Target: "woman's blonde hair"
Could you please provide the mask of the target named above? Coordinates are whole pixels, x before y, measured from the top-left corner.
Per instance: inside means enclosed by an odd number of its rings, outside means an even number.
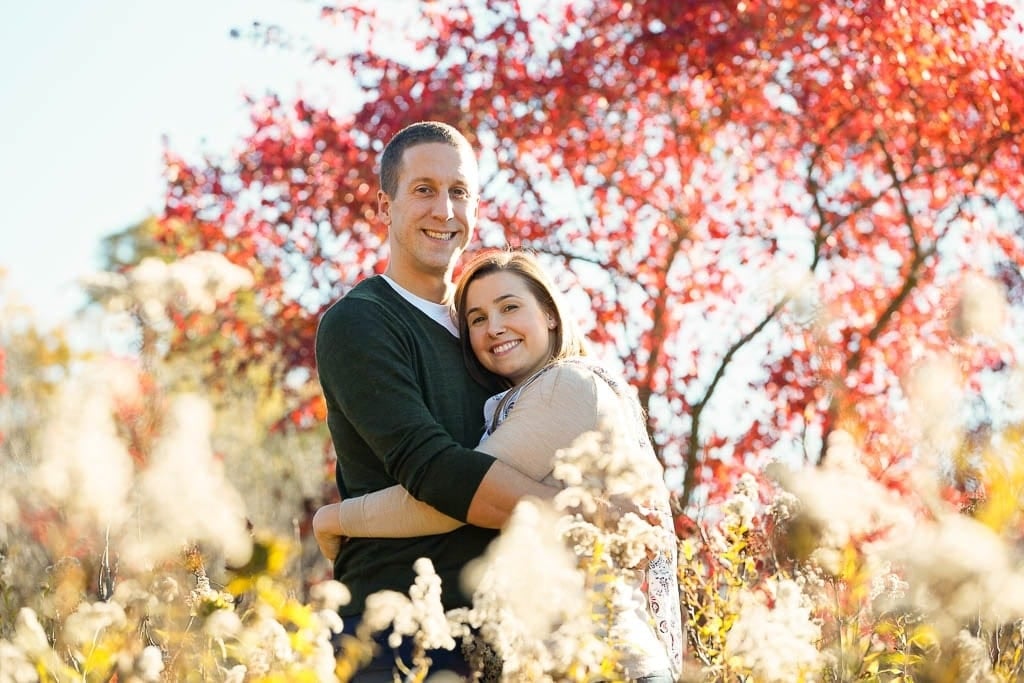
[[[469,323],[464,313],[469,285],[479,278],[498,272],[510,272],[521,278],[542,308],[553,316],[556,322],[552,357],[549,362],[565,358],[586,355],[588,351],[585,340],[577,325],[565,313],[560,294],[533,254],[526,251],[515,249],[496,249],[479,253],[470,260],[459,277],[454,298],[458,328],[465,362],[472,376],[485,383],[492,382],[494,375],[484,368],[474,353],[469,342]]]

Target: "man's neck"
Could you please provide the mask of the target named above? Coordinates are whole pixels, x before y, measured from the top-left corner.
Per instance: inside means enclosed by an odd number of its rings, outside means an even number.
[[[433,275],[422,274],[398,273],[389,266],[384,274],[400,286],[415,295],[429,301],[440,304],[449,304],[454,293],[454,285],[449,277],[441,277]]]

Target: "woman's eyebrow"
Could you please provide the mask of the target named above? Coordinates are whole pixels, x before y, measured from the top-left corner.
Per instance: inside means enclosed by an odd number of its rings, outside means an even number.
[[[517,299],[521,296],[511,293],[500,295],[493,300],[492,303],[498,303],[504,300],[509,299]],[[465,315],[469,316],[468,315],[474,312],[482,310],[483,307],[475,306],[466,310]]]

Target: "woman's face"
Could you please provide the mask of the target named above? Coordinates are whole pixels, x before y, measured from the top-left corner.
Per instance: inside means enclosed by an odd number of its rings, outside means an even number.
[[[464,315],[468,324],[471,349],[484,367],[516,384],[527,378],[546,364],[553,354],[553,342],[556,323],[554,315],[543,308],[530,290],[525,280],[515,272],[499,271],[479,277],[470,283],[466,290]]]

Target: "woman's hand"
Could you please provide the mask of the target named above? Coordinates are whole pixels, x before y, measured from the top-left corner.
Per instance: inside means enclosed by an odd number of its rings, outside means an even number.
[[[313,533],[321,552],[330,562],[334,562],[346,537],[340,525],[339,511],[340,503],[333,503],[320,507],[315,513],[312,521]]]

